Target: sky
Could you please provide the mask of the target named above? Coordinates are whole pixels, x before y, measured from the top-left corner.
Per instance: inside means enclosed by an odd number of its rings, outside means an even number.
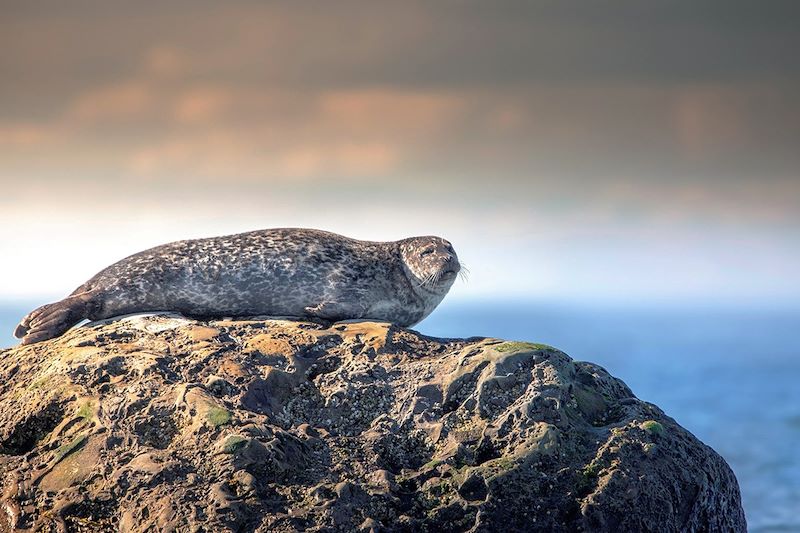
[[[678,1],[382,2],[193,2],[125,3],[77,0],[69,2],[2,2],[0,18],[0,301],[61,298],[104,266],[142,249],[169,241],[272,227],[316,227],[363,239],[388,240],[435,233],[451,240],[470,271],[469,281],[454,286],[451,299],[510,298],[627,304],[795,305],[800,292],[800,80],[798,6],[796,2]]]

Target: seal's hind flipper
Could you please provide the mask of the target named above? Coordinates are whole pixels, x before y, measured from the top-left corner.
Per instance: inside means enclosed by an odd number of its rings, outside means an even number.
[[[57,302],[39,307],[24,317],[14,332],[15,337],[22,339],[22,344],[29,344],[57,337],[82,320],[88,317],[88,309],[91,298],[91,294],[86,293],[69,297]]]

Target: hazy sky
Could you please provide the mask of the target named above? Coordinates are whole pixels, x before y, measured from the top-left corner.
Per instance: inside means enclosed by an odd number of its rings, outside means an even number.
[[[312,226],[379,241],[432,232],[450,238],[471,271],[470,282],[456,287],[452,296],[635,302],[680,301],[749,304],[793,303],[800,295],[800,73],[800,5],[795,2],[680,1],[504,2],[120,2],[3,2],[0,11],[0,299],[61,297],[106,264],[143,248],[171,240],[277,226]]]

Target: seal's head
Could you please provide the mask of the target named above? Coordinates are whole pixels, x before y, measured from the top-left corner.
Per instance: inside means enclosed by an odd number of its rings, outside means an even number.
[[[442,295],[447,293],[461,269],[457,256],[450,242],[439,237],[431,236],[407,238],[398,243],[406,274],[418,293]]]

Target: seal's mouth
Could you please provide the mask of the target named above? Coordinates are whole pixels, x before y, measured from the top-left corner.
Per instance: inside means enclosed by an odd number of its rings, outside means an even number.
[[[457,262],[448,262],[440,271],[438,278],[441,280],[446,280],[448,281],[454,278],[459,274],[460,270],[460,264]]]
[[[439,269],[434,271],[429,271],[426,277],[419,282],[418,286],[429,290],[438,291],[449,287],[456,277],[463,274],[463,266],[457,261],[449,260],[441,265]]]

